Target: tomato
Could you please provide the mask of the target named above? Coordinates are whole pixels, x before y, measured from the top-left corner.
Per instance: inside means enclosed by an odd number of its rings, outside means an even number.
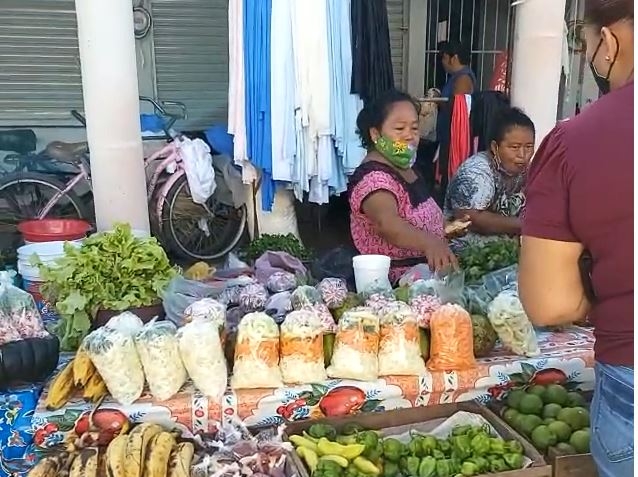
[[[118,435],[123,432],[128,432],[130,426],[130,422],[127,416],[119,410],[104,408],[96,411],[93,416],[93,423],[99,435],[98,442],[99,445],[107,445]],[[89,420],[90,412],[85,412],[76,422],[74,430],[76,434],[80,437],[91,430]]]

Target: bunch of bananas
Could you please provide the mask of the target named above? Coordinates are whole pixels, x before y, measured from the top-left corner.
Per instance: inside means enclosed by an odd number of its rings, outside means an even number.
[[[106,385],[93,364],[85,348],[81,346],[76,355],[54,379],[49,388],[45,403],[47,410],[57,410],[64,406],[74,394],[77,388],[82,389],[82,393],[85,400],[94,403],[100,401],[108,392]]]
[[[118,477],[189,477],[195,448],[191,442],[177,442],[174,433],[168,432],[156,424],[144,423],[138,425],[128,434],[119,434],[108,446],[105,451],[96,447],[90,447],[72,452],[63,452],[43,459],[31,469],[27,477],[99,477],[103,476]]]

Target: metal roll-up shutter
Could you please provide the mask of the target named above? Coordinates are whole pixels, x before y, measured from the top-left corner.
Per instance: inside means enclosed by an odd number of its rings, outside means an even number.
[[[405,88],[404,81],[404,64],[405,48],[407,44],[407,30],[404,26],[404,20],[406,11],[405,6],[405,0],[386,0],[387,7],[391,47],[391,52],[395,82],[396,86],[401,89]]]
[[[152,5],[154,47],[157,97],[161,100],[171,100],[184,102],[188,109],[188,119],[177,126],[182,128],[197,129],[205,128],[216,122],[227,122],[228,70],[228,0],[153,0]]]
[[[0,0],[0,126],[61,126],[78,124],[70,114],[70,109],[83,109],[81,76],[79,57],[75,9],[74,0]]]

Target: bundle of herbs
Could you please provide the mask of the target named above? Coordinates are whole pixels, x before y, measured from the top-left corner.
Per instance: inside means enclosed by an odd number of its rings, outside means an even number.
[[[54,331],[59,338],[63,350],[75,350],[88,332],[99,310],[109,310],[120,311],[157,304],[161,293],[177,272],[171,265],[166,254],[155,238],[140,238],[133,235],[129,225],[118,224],[110,231],[96,234],[86,239],[80,247],[65,244],[65,254],[50,266],[40,265],[41,275],[44,281],[42,291],[45,298],[56,305],[60,319]]]

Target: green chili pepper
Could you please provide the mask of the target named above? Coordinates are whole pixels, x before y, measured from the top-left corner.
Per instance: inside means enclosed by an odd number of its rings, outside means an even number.
[[[418,467],[418,477],[435,477],[436,474],[437,460],[431,456],[427,456],[422,459]]]
[[[524,464],[524,459],[521,454],[507,453],[502,457],[510,470],[517,470],[522,468]]]
[[[419,477],[419,470],[420,458],[413,456],[409,456],[405,458],[404,469],[406,477]]]
[[[343,474],[343,469],[339,465],[332,461],[328,460],[320,460],[315,471],[313,473],[313,477],[341,477]]]
[[[452,450],[459,459],[463,460],[471,456],[473,450],[469,436],[465,435],[457,435],[450,438]]]
[[[407,450],[403,443],[394,438],[390,438],[383,441],[383,454],[386,459],[396,462],[398,462]]]
[[[334,427],[326,424],[312,424],[308,430],[308,434],[313,437],[318,439],[324,437],[332,441],[335,441],[337,433]]]
[[[409,443],[408,446],[408,450],[410,454],[417,457],[421,457],[423,453],[422,452],[422,448],[421,443],[423,439],[419,437],[413,437]]]
[[[449,460],[437,460],[436,465],[436,477],[451,477],[454,475]]]
[[[420,442],[423,456],[432,455],[432,452],[438,448],[438,443],[436,438],[432,436],[424,436]]]
[[[366,448],[366,449],[362,455],[369,460],[373,462],[378,462],[383,455],[383,448],[382,444],[379,440],[375,447],[370,449]]]
[[[459,426],[456,426],[452,431],[452,436],[461,436],[465,435],[472,429],[472,425],[463,425]]]
[[[356,423],[346,423],[341,430],[341,434],[346,435],[346,436],[356,434],[365,430],[362,426]]]
[[[491,448],[491,443],[490,439],[487,435],[483,434],[477,434],[471,441],[470,445],[471,445],[472,452],[475,456],[478,455],[485,455],[489,453]]]
[[[444,453],[440,450],[438,449],[434,449],[431,455],[437,460],[444,460],[446,457]]]
[[[383,470],[383,477],[397,477],[400,472],[399,465],[396,463],[391,461],[387,461],[384,463]]]
[[[476,456],[469,459],[468,460],[468,461],[473,463],[478,467],[479,471],[479,473],[484,473],[488,471],[489,471],[490,465],[488,459],[485,458],[480,456]]]
[[[505,462],[503,458],[499,457],[491,459],[490,460],[490,472],[496,473],[509,470],[509,468]]]
[[[515,440],[511,440],[506,442],[505,447],[507,453],[519,454],[522,455],[524,454],[524,450],[522,445],[519,441]]]
[[[444,454],[449,455],[451,451],[451,445],[449,441],[447,440],[437,440],[437,446]]]
[[[480,472],[478,467],[475,463],[468,461],[467,461],[462,464],[461,469],[461,473],[463,476],[470,477],[476,475]]]
[[[505,441],[499,438],[490,438],[490,452],[491,454],[502,455],[505,453]]]
[[[366,451],[376,449],[379,442],[379,437],[376,432],[370,431],[365,431],[356,435],[357,443],[365,445]]]

